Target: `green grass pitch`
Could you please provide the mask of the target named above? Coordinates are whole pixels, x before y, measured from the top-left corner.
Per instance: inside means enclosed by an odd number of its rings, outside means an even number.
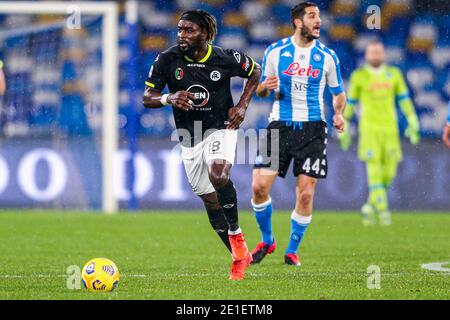
[[[227,281],[231,258],[209,225],[206,214],[198,212],[169,212],[121,214],[113,216],[87,213],[47,212],[10,212],[0,212],[0,299],[450,299],[450,273],[422,270],[421,263],[450,261],[450,215],[429,213],[395,214],[392,227],[362,227],[359,215],[352,213],[333,213],[317,212],[301,246],[302,267],[295,267],[283,265],[283,255],[288,239],[290,223],[288,212],[275,212],[273,224],[278,247],[274,254],[268,256],[261,264],[248,269],[246,281],[238,282]],[[66,268],[71,265],[82,266],[90,258],[103,256],[112,259],[122,273],[121,283],[113,293],[89,293],[84,290],[68,290]],[[247,212],[241,214],[240,222],[251,250],[260,238],[253,215]],[[375,264],[381,269],[381,289],[367,289],[367,267]]]

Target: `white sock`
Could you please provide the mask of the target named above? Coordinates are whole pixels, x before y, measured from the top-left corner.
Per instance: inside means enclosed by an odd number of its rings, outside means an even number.
[[[241,228],[236,229],[238,230],[233,231],[229,230],[228,233],[228,235],[236,235],[242,233],[242,232]]]
[[[303,216],[299,214],[294,210],[293,210],[291,215],[291,219],[292,219],[298,223],[302,225],[306,225],[310,224],[312,219],[312,215],[310,216]]]

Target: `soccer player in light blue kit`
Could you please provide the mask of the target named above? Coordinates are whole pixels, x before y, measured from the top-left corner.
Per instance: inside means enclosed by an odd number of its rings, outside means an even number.
[[[338,132],[343,132],[344,128],[343,112],[345,107],[346,99],[340,72],[339,59],[333,51],[319,42],[321,22],[319,8],[315,3],[305,2],[295,6],[291,11],[291,21],[295,31],[293,36],[280,40],[267,48],[262,64],[263,76],[256,92],[260,97],[267,97],[273,90],[275,98],[269,120],[267,143],[260,146],[253,173],[253,185],[252,205],[263,239],[252,252],[253,263],[258,263],[268,254],[275,250],[276,245],[271,226],[272,202],[270,195],[271,187],[277,176],[285,177],[291,161],[294,160],[293,172],[297,179],[295,208],[291,215],[291,230],[289,243],[284,258],[286,264],[300,266],[300,260],[297,254],[298,249],[312,216],[314,191],[318,179],[324,179],[327,174],[327,159],[326,155],[327,131],[324,113],[323,93],[327,84],[332,94],[334,110],[333,124]],[[278,146],[275,151],[273,145]]]

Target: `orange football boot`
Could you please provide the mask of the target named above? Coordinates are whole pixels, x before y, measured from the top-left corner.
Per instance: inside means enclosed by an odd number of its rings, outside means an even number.
[[[245,276],[245,272],[246,268],[250,265],[253,259],[251,254],[249,251],[244,259],[240,260],[235,260],[233,261],[230,275],[229,280],[243,280]]]
[[[242,260],[247,257],[248,249],[247,244],[246,244],[243,233],[238,233],[240,234],[233,235],[229,235],[229,240],[232,250],[233,261],[234,260]]]
[[[245,275],[245,270],[250,264],[253,260],[251,253],[248,250],[243,234],[241,233],[234,235],[229,235],[229,240],[231,245],[233,261],[229,280],[240,280],[244,279]]]

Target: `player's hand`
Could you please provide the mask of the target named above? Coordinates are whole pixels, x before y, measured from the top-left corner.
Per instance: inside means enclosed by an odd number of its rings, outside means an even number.
[[[345,122],[344,118],[342,114],[335,114],[333,117],[333,123],[334,127],[337,131],[339,133],[343,133],[345,128]]]
[[[405,131],[405,136],[409,138],[411,144],[416,145],[420,142],[420,136],[419,132],[413,129],[414,128],[407,127],[407,128]]]
[[[243,121],[245,116],[246,110],[246,108],[242,106],[238,105],[237,106],[230,108],[228,112],[229,122],[227,129],[231,129],[232,130],[238,129],[240,125]]]
[[[276,76],[268,76],[260,85],[263,90],[276,90],[278,87],[278,77]]]
[[[449,148],[450,148],[450,124],[446,124],[443,131],[442,139],[445,145]]]
[[[193,105],[194,94],[190,92],[186,91],[179,91],[177,92],[169,95],[167,99],[167,100],[172,106],[183,110],[186,111],[192,110],[193,108],[192,103]]]
[[[352,139],[348,129],[346,131],[337,134],[337,135],[341,149],[345,151],[347,151],[352,143]]]
[[[419,143],[420,139],[419,127],[419,123],[417,117],[413,116],[415,117],[410,117],[407,119],[408,123],[408,125],[405,131],[405,136],[409,138],[411,144],[416,145]]]

